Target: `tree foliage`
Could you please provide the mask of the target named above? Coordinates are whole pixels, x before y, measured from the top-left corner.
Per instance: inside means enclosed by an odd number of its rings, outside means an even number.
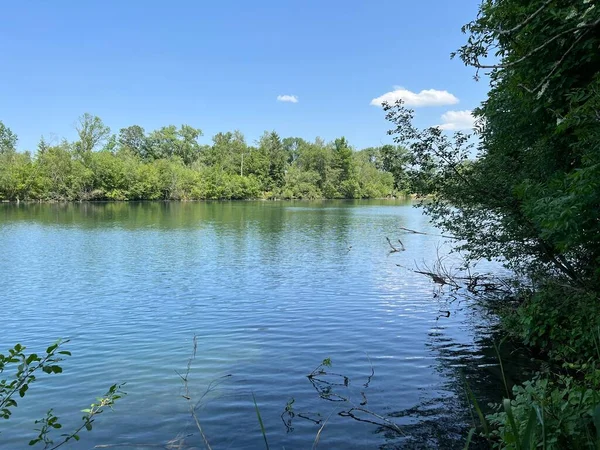
[[[472,162],[471,140],[458,132],[452,139],[437,128],[418,130],[412,124],[412,112],[399,104],[386,106],[388,117],[397,126],[392,132],[397,142],[410,148],[411,177],[417,194],[433,196],[434,201],[426,207],[437,224],[466,240],[462,248],[475,258],[502,258],[514,268],[566,278],[570,283],[597,289],[600,284],[600,247],[598,237],[600,233],[600,136],[599,131],[600,107],[600,11],[589,1],[547,1],[485,0],[478,19],[463,27],[469,34],[468,43],[456,53],[466,64],[490,70],[491,87],[487,99],[474,113],[478,120],[477,158]],[[490,56],[496,59],[495,64],[486,64],[481,60]]]
[[[413,112],[400,104],[385,106],[396,142],[409,150],[408,173],[412,191],[427,199],[423,206],[436,225],[461,240],[458,246],[470,259],[498,259],[515,271],[522,283],[521,295],[504,314],[506,329],[523,342],[546,354],[558,367],[555,372],[516,389],[501,411],[489,417],[496,428],[496,448],[596,448],[600,443],[600,346],[600,119],[600,8],[590,0],[483,0],[477,18],[463,28],[468,42],[455,53],[466,65],[476,68],[476,79],[482,70],[489,70],[490,89],[486,100],[474,112],[477,121],[475,138],[459,133],[449,136],[438,128],[419,129],[412,124]]]
[[[313,143],[300,138],[282,138],[274,131],[264,133],[254,147],[248,144],[240,131],[217,133],[212,140],[212,145],[200,145],[201,130],[188,125],[162,127],[148,133],[138,125],[122,128],[117,135],[112,135],[100,118],[85,113],[77,122],[78,140],[51,145],[42,138],[35,154],[15,152],[16,136],[0,122],[0,140],[5,150],[0,151],[0,200],[168,200],[274,198],[357,198],[386,197],[402,194],[404,173],[399,158],[391,165],[387,153],[403,151],[393,146],[372,149],[371,158],[365,159],[362,152],[355,151],[343,137],[329,144],[317,138]]]

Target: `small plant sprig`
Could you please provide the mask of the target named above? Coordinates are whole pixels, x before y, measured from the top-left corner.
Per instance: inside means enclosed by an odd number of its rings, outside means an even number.
[[[70,351],[59,350],[61,346],[70,341],[66,341],[59,340],[46,349],[46,355],[40,356],[35,353],[26,355],[25,352],[26,347],[18,343],[12,348],[8,350],[8,355],[0,354],[0,375],[12,365],[18,364],[16,372],[13,377],[0,379],[0,418],[5,419],[9,419],[11,415],[11,408],[17,407],[17,402],[14,397],[18,393],[19,397],[23,398],[28,390],[31,383],[36,382],[36,375],[40,370],[48,374],[57,374],[62,373],[62,367],[58,364],[63,360],[62,356],[71,356]]]
[[[26,347],[18,343],[5,354],[0,354],[0,396],[0,419],[9,419],[12,414],[12,409],[18,406],[17,397],[23,398],[29,390],[30,385],[36,381],[39,372],[50,374],[60,374],[63,370],[60,363],[67,356],[71,356],[70,352],[60,348],[70,340],[58,340],[47,348],[44,355],[33,353],[28,355],[25,353]],[[111,409],[115,402],[126,394],[121,389],[125,383],[112,385],[107,392],[88,408],[83,410],[82,424],[74,432],[61,435],[61,440],[55,444],[51,437],[51,431],[63,428],[58,417],[54,414],[53,409],[49,410],[44,418],[34,422],[41,427],[36,429],[38,436],[28,442],[30,446],[40,443],[44,443],[44,449],[55,450],[71,440],[79,441],[80,437],[79,433],[84,429],[91,431],[95,417],[107,408]],[[5,377],[4,373],[16,365],[16,370],[13,375]]]
[[[102,397],[98,397],[96,402],[91,404],[89,408],[82,410],[83,414],[82,419],[83,423],[73,433],[66,433],[61,435],[61,441],[56,443],[51,439],[50,434],[53,429],[58,429],[62,428],[57,416],[54,415],[52,409],[48,411],[46,417],[36,421],[36,424],[41,424],[41,428],[35,430],[40,432],[37,437],[29,442],[30,447],[40,442],[44,442],[44,449],[55,450],[63,445],[73,439],[79,442],[80,436],[80,432],[84,430],[91,431],[95,417],[100,414],[107,408],[111,409],[115,402],[127,394],[121,390],[125,383],[112,385],[106,393]]]

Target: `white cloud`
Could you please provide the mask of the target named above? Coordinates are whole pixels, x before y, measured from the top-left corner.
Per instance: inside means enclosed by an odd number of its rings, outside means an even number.
[[[444,130],[470,130],[474,128],[475,120],[470,110],[464,110],[462,111],[448,111],[441,116],[443,123],[437,126]]]
[[[277,101],[283,102],[298,103],[298,97],[295,95],[278,95],[277,97]]]
[[[376,106],[380,106],[385,102],[393,104],[401,98],[406,106],[424,107],[429,106],[440,106],[457,104],[459,100],[457,97],[445,90],[437,90],[433,89],[423,90],[418,93],[413,92],[407,89],[397,86],[395,86],[393,91],[388,92],[372,100],[370,104]]]

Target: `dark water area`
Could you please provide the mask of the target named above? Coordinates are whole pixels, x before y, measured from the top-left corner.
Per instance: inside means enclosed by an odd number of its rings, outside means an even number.
[[[39,377],[8,421],[0,422],[0,449],[26,448],[38,420],[51,406],[68,431],[79,424],[82,410],[115,382],[125,382],[128,395],[97,420],[93,431],[65,448],[87,449],[102,445],[120,449],[205,448],[190,412],[182,381],[196,335],[197,353],[190,366],[188,389],[204,432],[213,449],[265,449],[254,403],[255,397],[271,449],[311,449],[319,430],[318,447],[351,449],[462,448],[472,421],[464,386],[465,378],[482,405],[500,399],[504,390],[493,342],[499,340],[494,318],[465,301],[448,302],[429,278],[402,268],[433,261],[443,240],[434,236],[403,233],[400,227],[435,232],[420,210],[403,201],[322,201],[316,202],[93,203],[0,205],[0,306],[3,313],[0,352],[20,342],[31,351],[41,351],[58,338],[70,338],[66,348],[74,354],[64,362],[64,374]],[[508,377],[518,379],[527,369],[527,359],[511,351],[502,356]],[[328,357],[332,367],[316,383],[306,376]],[[392,253],[384,237],[401,238],[407,251]]]

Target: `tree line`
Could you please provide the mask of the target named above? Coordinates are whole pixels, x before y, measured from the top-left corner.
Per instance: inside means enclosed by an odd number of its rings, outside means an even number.
[[[295,137],[282,138],[275,132],[265,132],[255,145],[249,145],[240,131],[218,133],[212,139],[212,145],[200,145],[201,130],[188,125],[176,126],[170,125],[147,133],[141,126],[135,125],[122,129],[114,135],[100,118],[86,113],[77,120],[77,140],[70,142],[64,139],[59,143],[50,143],[42,137],[35,151],[18,152],[16,135],[0,121],[0,200],[80,201],[91,200],[190,200],[213,199],[253,199],[383,198],[401,195],[406,187],[404,173],[407,154],[401,146],[390,145],[354,150],[343,136],[328,143],[318,137],[313,142]]]

